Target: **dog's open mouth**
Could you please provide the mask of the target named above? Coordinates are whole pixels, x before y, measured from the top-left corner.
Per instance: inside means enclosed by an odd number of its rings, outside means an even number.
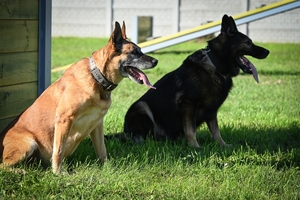
[[[237,59],[240,67],[243,71],[245,73],[249,74],[253,74],[253,76],[256,82],[259,83],[258,75],[257,71],[255,67],[248,59],[243,56],[242,56]]]
[[[134,67],[127,66],[123,69],[125,69],[125,71],[130,79],[135,82],[139,84],[143,84],[152,89],[157,89],[153,86],[152,86],[147,77],[142,71]]]

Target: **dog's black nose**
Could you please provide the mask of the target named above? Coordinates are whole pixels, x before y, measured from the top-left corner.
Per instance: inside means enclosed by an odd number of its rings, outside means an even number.
[[[265,53],[266,57],[269,55],[270,51],[266,49],[265,48]]]
[[[152,61],[153,65],[156,66],[158,62],[158,60],[153,58]]]

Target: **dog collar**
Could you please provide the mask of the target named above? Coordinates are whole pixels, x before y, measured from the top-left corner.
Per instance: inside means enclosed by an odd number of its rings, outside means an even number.
[[[97,67],[95,62],[93,58],[91,56],[89,59],[89,64],[91,72],[91,73],[98,84],[102,86],[104,90],[111,91],[117,87],[118,85],[111,82],[106,79],[105,77]]]
[[[204,51],[207,55],[212,64],[218,69],[220,65],[221,67],[222,65],[220,61],[216,55],[212,52],[209,46],[206,46],[206,49],[205,47]]]

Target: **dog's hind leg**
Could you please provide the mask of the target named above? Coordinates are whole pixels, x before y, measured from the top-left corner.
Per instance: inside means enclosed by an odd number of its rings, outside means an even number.
[[[150,108],[146,102],[142,101],[137,101],[139,102],[134,103],[129,109],[125,117],[124,130],[127,136],[132,137],[133,139],[136,143],[140,143],[144,141],[149,134],[153,133],[155,128],[155,124],[154,117]],[[156,136],[154,135],[150,135],[154,137]]]
[[[35,151],[38,149],[38,145],[34,139],[28,136],[24,137],[25,133],[22,139],[14,137],[11,137],[7,134],[3,142],[4,150],[3,148],[2,158],[2,162],[0,166],[0,168],[4,169],[6,168],[10,168],[14,166],[24,160],[30,157],[33,153]]]
[[[225,146],[230,146],[230,145],[225,143],[221,136],[220,131],[218,125],[217,118],[216,116],[211,120],[207,120],[206,122],[208,126],[209,130],[211,134],[211,137],[221,145],[227,147]]]

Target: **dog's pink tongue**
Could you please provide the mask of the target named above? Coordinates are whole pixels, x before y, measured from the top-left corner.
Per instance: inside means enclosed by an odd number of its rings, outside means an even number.
[[[240,58],[242,60],[243,64],[247,66],[249,68],[250,68],[254,78],[257,83],[259,83],[258,75],[257,71],[255,67],[248,59],[243,56]]]
[[[259,83],[258,74],[256,69],[254,65],[249,61],[249,63],[248,63],[250,68],[251,68],[253,76],[256,82]]]
[[[157,89],[153,86],[152,86],[147,77],[144,73],[140,73],[139,71],[139,79],[143,81],[143,84],[152,89]]]

